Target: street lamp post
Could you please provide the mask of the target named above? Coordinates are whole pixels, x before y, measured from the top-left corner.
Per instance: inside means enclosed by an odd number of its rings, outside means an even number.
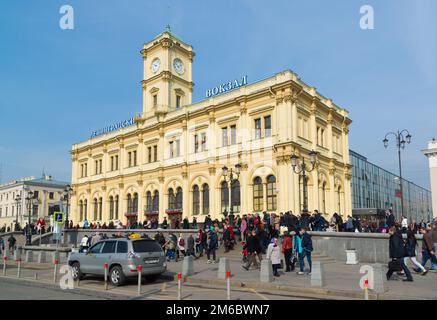
[[[302,177],[303,185],[303,212],[308,214],[308,206],[307,183],[307,173],[313,171],[315,167],[317,159],[317,152],[313,150],[309,153],[311,166],[312,167],[308,167],[303,156],[302,159],[299,163],[299,157],[294,154],[291,157],[291,163],[294,173],[298,174]]]
[[[69,220],[69,200],[71,196],[71,194],[73,190],[71,186],[69,185],[67,185],[64,190],[64,200],[66,200],[66,215],[65,228],[68,229],[69,225],[68,226]]]
[[[394,132],[390,132],[386,134],[384,139],[383,140],[384,147],[387,148],[389,143],[388,137],[391,135],[395,136],[396,141],[396,145],[398,153],[399,176],[400,182],[401,207],[401,214],[403,217],[404,213],[404,204],[403,185],[402,170],[401,153],[401,149],[403,150],[404,149],[406,144],[410,144],[411,143],[411,139],[412,137],[408,130],[404,129],[405,130]]]
[[[31,245],[32,241],[31,238],[32,240],[31,226],[30,228],[31,222],[31,217],[32,201],[34,198],[34,194],[32,191],[28,191],[27,194],[26,198],[25,198],[28,204],[28,223],[26,235],[26,245]]]
[[[19,206],[21,199],[20,195],[17,195],[15,199],[16,203],[16,216],[15,227],[15,231],[19,231],[17,230],[18,226],[18,222],[19,210]]]
[[[237,163],[235,166],[235,170],[231,168],[229,169],[228,167],[224,166],[222,169],[222,174],[225,182],[229,182],[229,204],[230,212],[229,216],[231,220],[232,218],[231,224],[233,224],[233,219],[234,213],[232,203],[232,187],[235,182],[238,181],[241,171],[241,164]],[[223,213],[226,219],[227,214],[226,207]],[[236,178],[233,178],[235,174]]]

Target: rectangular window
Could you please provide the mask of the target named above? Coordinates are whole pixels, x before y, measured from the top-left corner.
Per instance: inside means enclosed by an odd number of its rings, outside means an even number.
[[[39,191],[34,191],[33,195],[34,193],[34,199],[38,199],[39,195]]]
[[[270,137],[272,133],[271,130],[272,132],[271,125],[271,116],[267,116],[265,117],[264,118],[264,123],[265,133],[265,137]]]
[[[52,200],[54,199],[54,192],[49,192],[49,199]]]
[[[133,165],[136,166],[137,166],[137,151],[133,151],[133,157],[134,161],[133,159]]]
[[[202,145],[201,149],[202,151],[206,151],[206,133],[201,133],[201,147]]]
[[[95,175],[99,174],[98,173],[98,160],[95,160]]]
[[[119,159],[118,155],[117,154],[115,157],[115,170],[118,170],[119,162],[118,158]]]
[[[237,144],[237,134],[236,125],[232,125],[231,127],[230,125],[231,135],[231,145],[233,145]]]
[[[157,162],[157,145],[155,145],[154,147],[153,145],[154,158],[154,162]]]
[[[170,158],[174,158],[174,143],[175,142],[171,141],[169,143],[169,154]]]
[[[132,156],[131,152],[128,152],[128,167],[131,167],[132,161]]]
[[[110,165],[111,171],[114,171],[114,156],[111,156],[110,158],[110,162],[111,164]]]
[[[199,142],[198,138],[199,138],[197,134],[195,134],[194,137],[194,152],[197,153],[199,152]]]
[[[181,105],[181,97],[180,95],[176,95],[176,109],[180,109]]]
[[[153,106],[156,107],[157,106],[158,98],[156,94],[154,95],[153,96]]]
[[[180,139],[176,140],[176,156],[179,157],[180,155],[180,140],[178,140]]]
[[[148,163],[151,163],[152,161],[152,147],[148,147]]]
[[[228,129],[229,128],[225,127],[223,128],[222,129],[222,145],[223,147],[228,146]]]
[[[102,174],[102,159],[100,159],[99,162],[99,173]]]
[[[84,174],[86,178],[87,176],[87,163],[85,163],[84,166]]]
[[[261,119],[259,118],[257,119],[255,119],[255,139],[260,139],[261,137]]]

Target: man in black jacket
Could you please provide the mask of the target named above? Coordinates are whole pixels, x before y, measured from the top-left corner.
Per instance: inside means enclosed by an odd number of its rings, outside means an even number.
[[[395,227],[391,227],[389,230],[390,237],[389,242],[389,255],[392,260],[391,266],[388,271],[386,275],[388,280],[390,280],[391,275],[396,271],[395,266],[397,263],[403,270],[407,278],[402,280],[412,282],[413,280],[411,273],[407,266],[405,265],[404,258],[406,255],[405,249],[404,242],[402,238],[402,234],[399,230],[398,232]]]
[[[248,259],[246,265],[242,265],[244,266],[242,267],[248,271],[253,262],[256,268],[258,265],[256,259],[257,254],[261,262],[261,258],[260,256],[261,252],[260,241],[257,235],[255,230],[253,230],[251,234],[248,238],[246,243],[248,252]]]

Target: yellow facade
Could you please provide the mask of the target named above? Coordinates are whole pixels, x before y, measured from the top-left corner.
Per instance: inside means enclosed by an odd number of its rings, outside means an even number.
[[[72,146],[72,213],[76,224],[84,220],[106,222],[113,220],[127,221],[126,214],[135,213],[141,221],[157,212],[160,220],[181,211],[181,217],[196,217],[202,222],[207,213],[213,218],[221,218],[224,208],[229,213],[228,198],[231,191],[224,189],[222,166],[233,168],[238,162],[242,167],[238,180],[240,186],[239,201],[237,184],[234,184],[234,214],[244,214],[261,211],[278,212],[292,211],[298,213],[302,207],[302,188],[299,184],[299,176],[293,172],[290,160],[292,153],[305,157],[309,163],[308,155],[311,150],[319,152],[316,168],[309,174],[308,191],[309,210],[317,209],[330,215],[336,212],[343,214],[351,214],[351,167],[349,163],[348,127],[351,123],[347,111],[339,107],[300,80],[296,74],[289,70],[281,72],[269,78],[222,93],[192,104],[192,65],[195,55],[192,48],[167,30],[145,45],[141,52],[144,61],[143,100],[143,111],[135,116],[135,124],[85,141]],[[177,190],[183,191],[176,197]]]

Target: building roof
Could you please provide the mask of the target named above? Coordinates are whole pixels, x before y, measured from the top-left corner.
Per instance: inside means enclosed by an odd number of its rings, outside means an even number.
[[[43,177],[39,178],[35,178],[34,176],[22,178],[10,181],[6,183],[0,185],[0,189],[4,189],[20,185],[37,186],[45,187],[60,188],[64,188],[65,186],[70,184],[70,182],[61,181],[52,179],[51,176],[45,175]]]

